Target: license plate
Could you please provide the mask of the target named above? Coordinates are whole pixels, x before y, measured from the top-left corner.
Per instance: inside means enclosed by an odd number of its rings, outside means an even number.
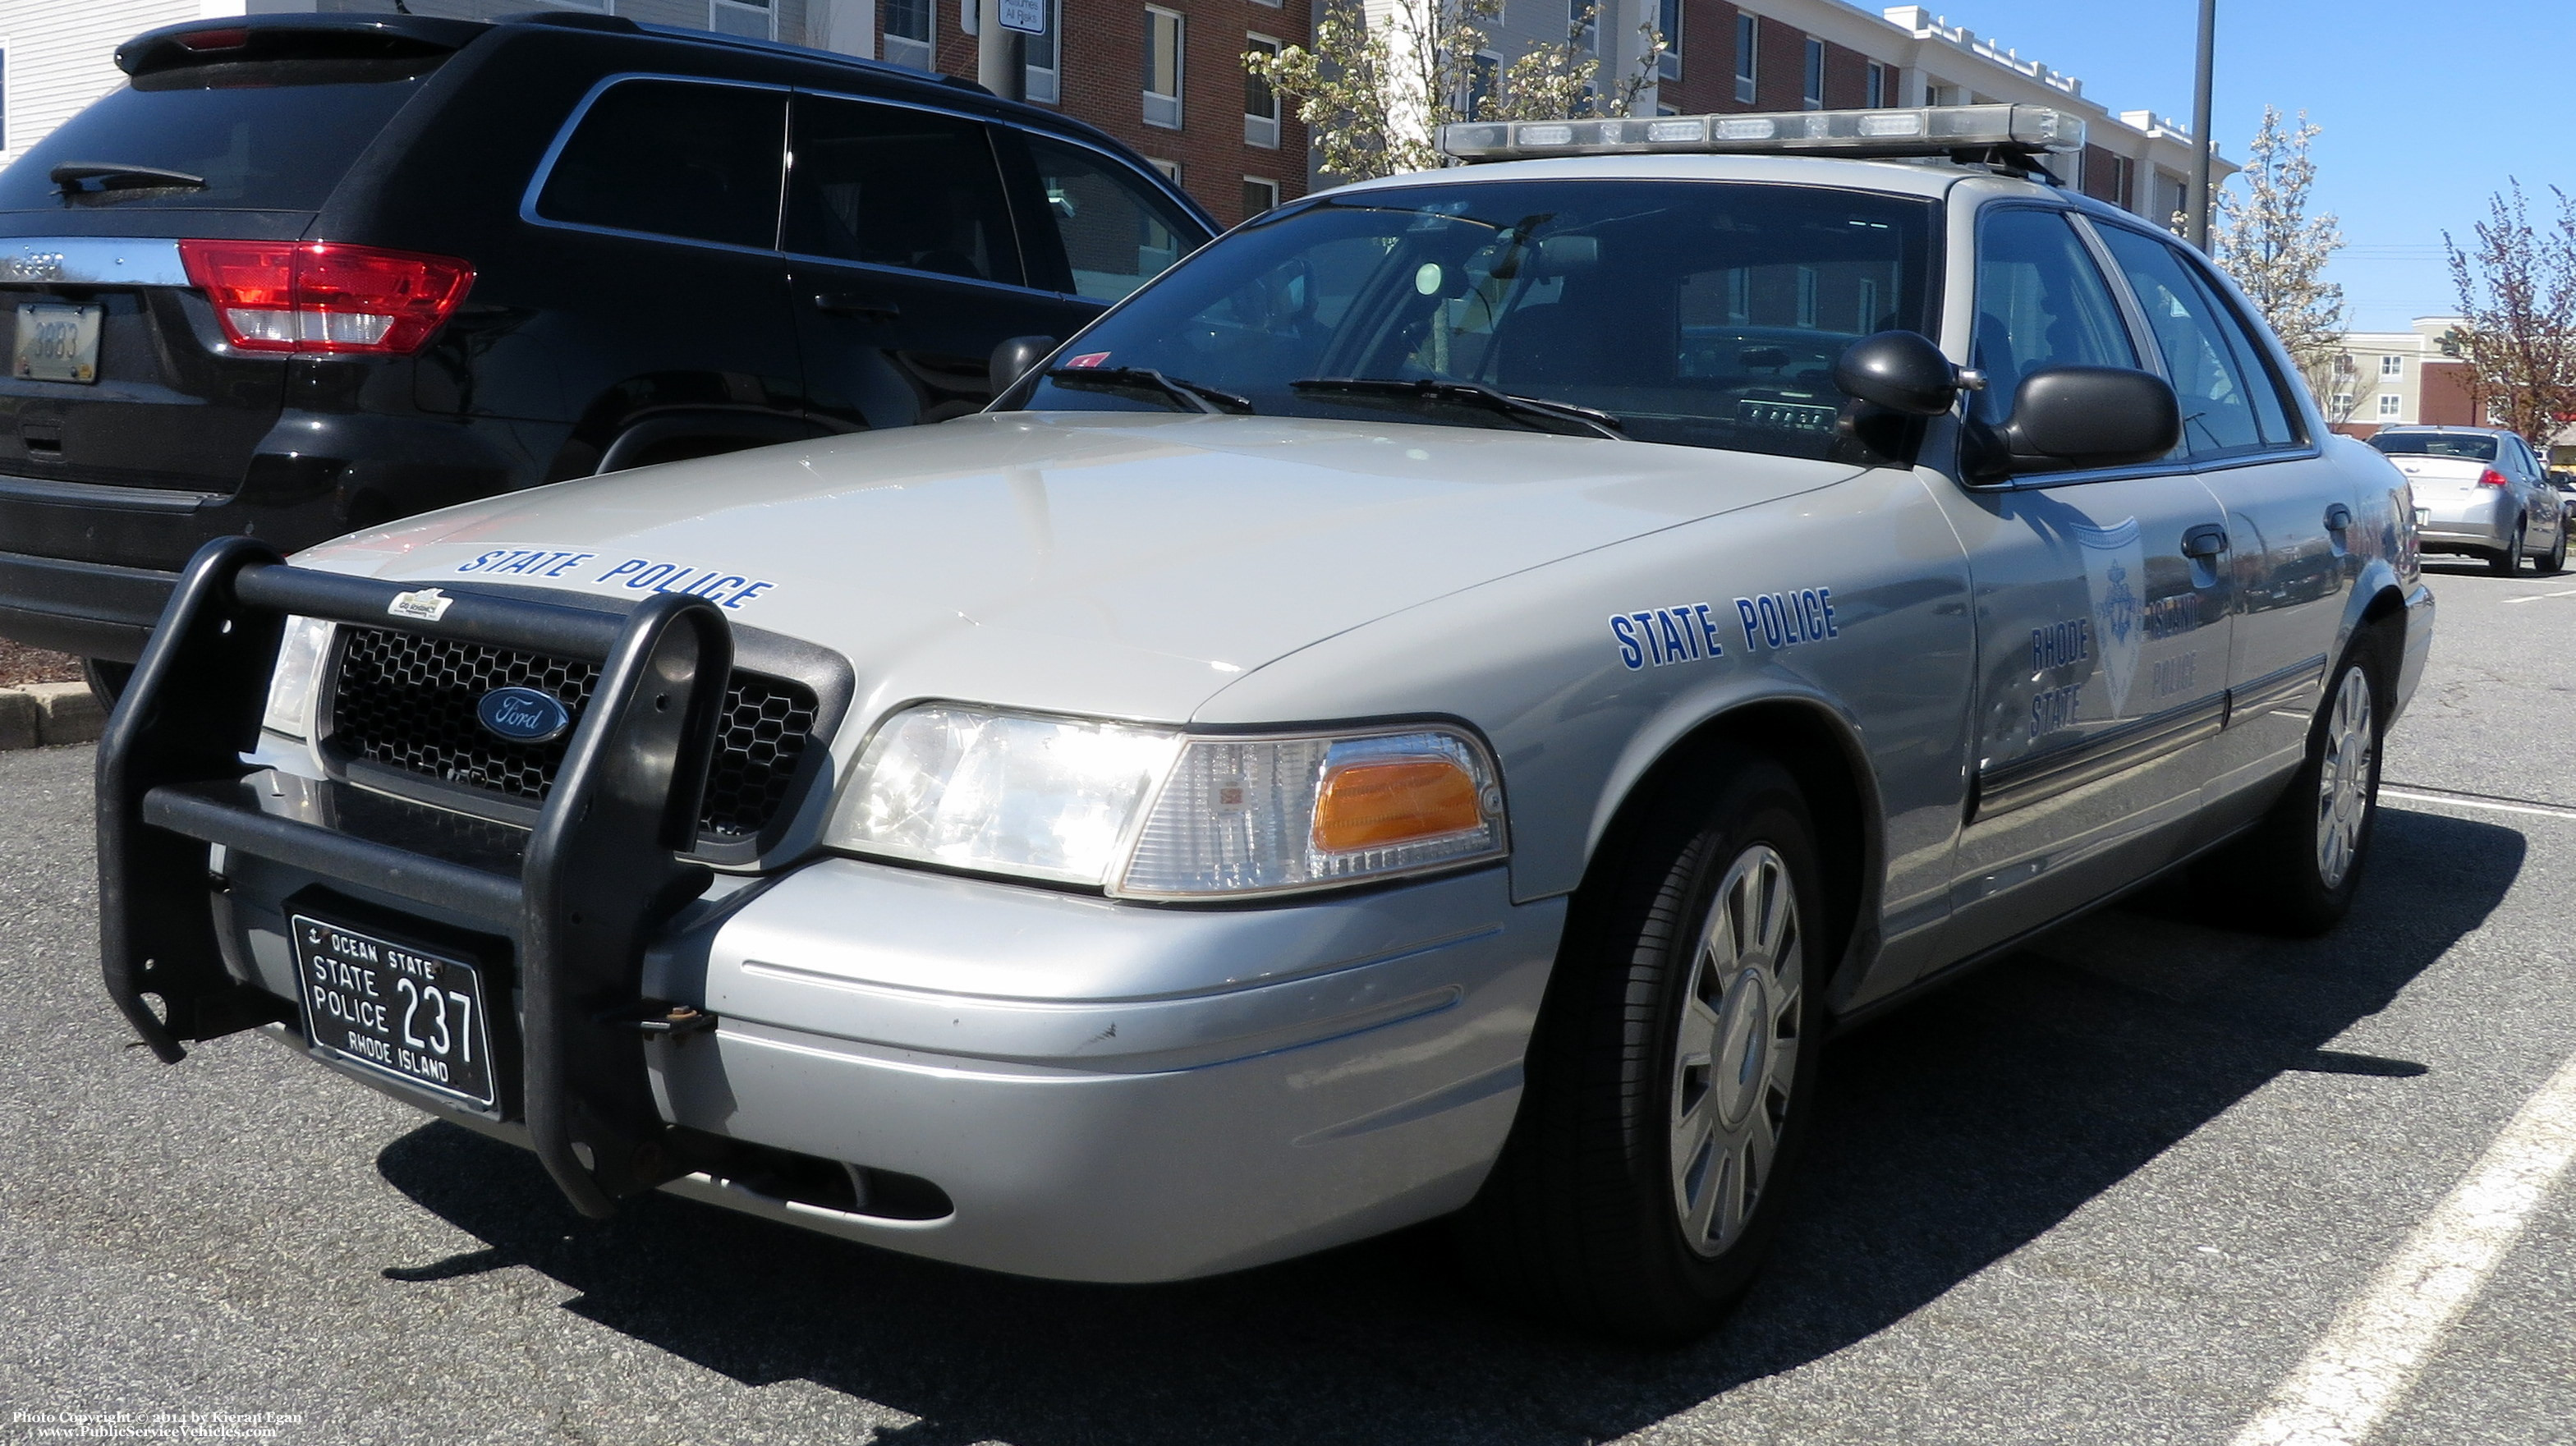
[[[13,375],[22,379],[91,383],[97,379],[97,360],[104,307],[98,306],[28,304],[17,307]]]
[[[313,1046],[443,1097],[490,1110],[495,1102],[488,1017],[480,970],[470,962],[397,942],[339,924],[299,914],[291,919],[308,1040]]]

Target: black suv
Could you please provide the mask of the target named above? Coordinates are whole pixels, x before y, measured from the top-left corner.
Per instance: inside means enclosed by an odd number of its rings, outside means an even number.
[[[1092,128],[943,78],[799,48],[553,13],[490,24],[410,16],[299,15],[194,22],[142,34],[115,55],[131,82],[67,122],[0,175],[0,324],[10,328],[0,389],[0,635],[101,660],[92,679],[113,687],[160,612],[178,567],[208,538],[249,533],[287,549],[457,502],[553,480],[827,434],[941,419],[982,407],[995,345],[1019,334],[1065,336],[1214,233],[1207,214],[1124,146]]]

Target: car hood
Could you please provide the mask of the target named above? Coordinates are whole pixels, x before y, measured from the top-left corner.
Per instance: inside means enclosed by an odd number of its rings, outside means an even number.
[[[1345,630],[1477,583],[1686,522],[1850,477],[1849,465],[1664,445],[1419,424],[1117,413],[997,413],[915,428],[780,446],[569,482],[442,511],[310,550],[299,563],[386,578],[562,588],[636,601],[660,589],[715,598],[736,622],[833,648],[855,666],[861,703],[936,696],[1177,721],[1241,673]]]

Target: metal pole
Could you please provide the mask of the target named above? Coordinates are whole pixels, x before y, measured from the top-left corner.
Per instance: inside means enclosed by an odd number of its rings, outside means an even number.
[[[2216,0],[2200,0],[2195,89],[2192,130],[2195,152],[2191,189],[2186,206],[2186,230],[2188,242],[2205,253],[2209,249],[2210,189],[2212,162],[2212,99]]]
[[[978,31],[978,82],[999,97],[1015,100],[1024,99],[1024,69],[1021,33],[1003,27],[1000,17],[1000,0],[979,0],[977,9]]]

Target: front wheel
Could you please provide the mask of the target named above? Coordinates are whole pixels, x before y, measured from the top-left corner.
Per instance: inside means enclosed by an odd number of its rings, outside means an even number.
[[[1585,1331],[1660,1343],[1705,1331],[1750,1281],[1784,1213],[1786,1191],[1813,1109],[1828,955],[1811,815],[1793,779],[1769,759],[1747,759],[1696,786],[1674,789],[1601,865],[1578,908],[1533,1042],[1521,1115],[1491,1178],[1460,1224],[1470,1267],[1509,1302]]]
[[[2388,712],[2383,680],[2390,676],[2383,635],[2373,629],[2359,634],[2332,675],[2309,737],[2307,755],[2279,802],[2247,836],[2210,860],[2202,875],[2228,896],[2241,922],[2260,931],[2299,937],[2322,934],[2344,919],[2355,897],[2375,827],[2381,744]]]
[[[2525,552],[2528,526],[2527,522],[2518,521],[2506,547],[2489,556],[2490,572],[2497,576],[2513,576],[2518,572]]]

